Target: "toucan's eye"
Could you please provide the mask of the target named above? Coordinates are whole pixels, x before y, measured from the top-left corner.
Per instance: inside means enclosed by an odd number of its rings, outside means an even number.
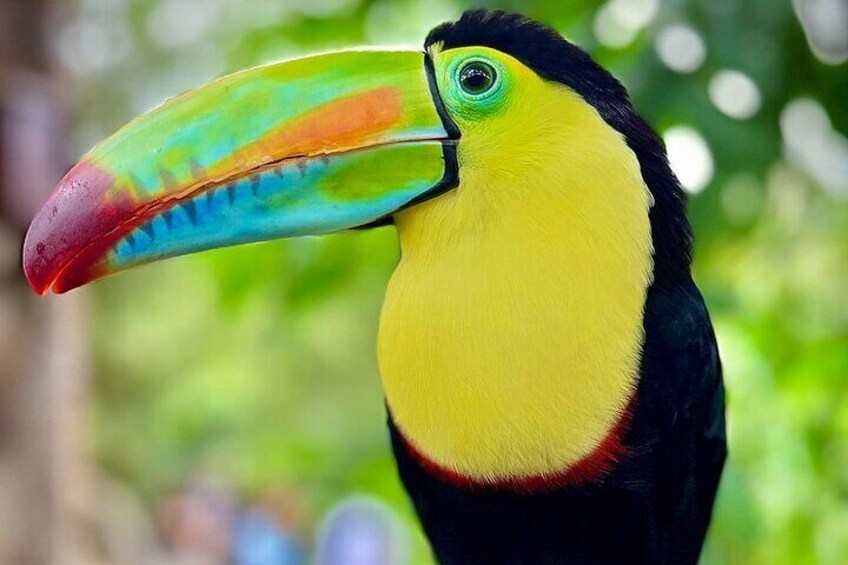
[[[467,93],[474,96],[484,94],[492,89],[496,81],[497,74],[494,68],[490,65],[484,62],[478,61],[473,61],[463,66],[459,73],[459,82],[463,90]]]

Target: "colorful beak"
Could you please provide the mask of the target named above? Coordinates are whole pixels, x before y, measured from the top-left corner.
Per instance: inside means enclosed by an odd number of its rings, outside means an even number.
[[[207,249],[292,236],[327,233],[375,223],[390,217],[394,212],[441,193],[457,184],[455,149],[458,132],[441,107],[427,54],[409,51],[351,51],[320,55],[239,72],[176,98],[135,121],[98,146],[67,174],[32,222],[24,245],[23,266],[30,284],[37,293],[64,292],[91,281],[140,264]]]

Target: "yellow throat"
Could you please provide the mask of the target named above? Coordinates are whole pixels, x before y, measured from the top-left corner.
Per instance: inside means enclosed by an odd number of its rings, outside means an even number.
[[[461,182],[457,189],[396,216],[403,256],[390,282],[383,308],[379,342],[380,369],[389,408],[401,433],[420,453],[439,466],[475,480],[489,482],[562,473],[591,453],[608,434],[624,412],[636,386],[643,335],[643,309],[653,267],[649,212],[651,196],[641,176],[638,161],[620,134],[607,125],[593,108],[567,87],[545,81],[509,56],[505,60],[517,89],[508,110],[481,123],[453,116],[464,134],[458,148]],[[443,58],[460,49],[434,55]]]

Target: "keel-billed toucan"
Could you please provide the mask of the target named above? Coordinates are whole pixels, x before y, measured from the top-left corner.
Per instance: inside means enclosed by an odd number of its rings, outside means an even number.
[[[32,223],[24,247],[24,268],[36,292],[62,292],[135,265],[219,246],[391,224],[399,231],[401,258],[389,284],[381,317],[378,355],[398,469],[439,561],[444,564],[693,563],[698,559],[725,457],[724,403],[720,362],[708,313],[690,274],[691,236],[683,195],[658,137],[634,112],[625,89],[585,53],[548,28],[518,15],[475,10],[430,32],[425,51],[351,50],[292,60],[234,74],[176,98],[130,124],[98,146],[67,174]]]

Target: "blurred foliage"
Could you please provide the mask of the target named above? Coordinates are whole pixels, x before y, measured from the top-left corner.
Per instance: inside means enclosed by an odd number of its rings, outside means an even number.
[[[846,186],[828,186],[788,149],[787,107],[800,98],[842,130],[848,123],[848,75],[845,64],[830,66],[815,59],[791,3],[768,0],[664,0],[658,13],[652,0],[489,2],[490,6],[518,10],[551,24],[592,53],[626,83],[641,114],[660,131],[683,124],[702,134],[711,152],[715,171],[706,189],[691,197],[690,212],[697,236],[696,275],[714,317],[726,370],[731,451],[704,562],[727,564],[848,563],[848,286],[848,212]],[[197,473],[231,482],[247,498],[278,482],[297,486],[318,512],[347,493],[366,490],[384,498],[415,524],[391,462],[374,352],[380,299],[398,255],[395,233],[388,229],[316,239],[278,242],[218,251],[150,266],[98,285],[96,292],[97,408],[92,426],[104,470],[133,487],[150,504]],[[78,154],[130,118],[168,97],[231,70],[313,51],[363,44],[420,44],[431,26],[459,15],[467,3],[457,0],[143,0],[78,0],[74,16],[63,23],[57,39],[58,58],[79,85],[74,94],[79,112],[73,151]],[[753,117],[737,120],[718,111],[709,94],[711,79],[721,68],[742,71],[758,86],[761,104]],[[702,36],[707,59],[692,73],[675,74],[658,58],[657,37],[667,26],[683,23]],[[614,47],[599,42],[600,26],[617,3],[631,36]],[[425,544],[419,535],[418,559],[428,563]]]

